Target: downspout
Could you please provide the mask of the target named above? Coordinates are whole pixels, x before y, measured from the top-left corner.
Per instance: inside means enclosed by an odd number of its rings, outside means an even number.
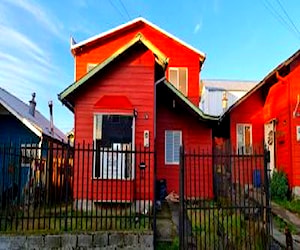
[[[154,119],[153,117],[154,121],[154,145],[156,141],[156,119],[157,121],[156,116],[156,109],[157,111],[156,102],[156,88],[157,84],[158,84],[166,79],[165,75],[164,77],[161,78],[154,83]]]

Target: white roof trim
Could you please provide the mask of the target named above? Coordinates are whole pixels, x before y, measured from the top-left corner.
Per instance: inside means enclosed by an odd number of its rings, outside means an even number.
[[[135,23],[141,21],[147,24],[153,28],[164,34],[174,40],[181,44],[197,53],[204,58],[206,57],[205,53],[202,52],[190,45],[178,38],[164,30],[147,20],[141,17],[140,17],[133,19],[133,20],[126,23],[118,26],[112,29],[107,31],[91,37],[83,41],[76,44],[70,43],[71,49],[72,50],[77,48],[81,46],[91,42],[95,40],[122,29]]]
[[[23,124],[27,127],[40,138],[42,137],[42,134],[41,129],[37,129],[32,123],[25,118],[24,118],[21,120]]]
[[[19,120],[28,128],[35,134],[39,137],[41,138],[42,136],[42,129],[35,126],[29,121],[21,116],[14,110],[8,105],[0,99],[0,103],[12,114]]]

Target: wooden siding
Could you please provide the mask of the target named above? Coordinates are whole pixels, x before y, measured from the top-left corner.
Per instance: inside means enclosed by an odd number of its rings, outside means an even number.
[[[121,47],[130,41],[136,34],[140,32],[170,59],[168,67],[188,67],[188,97],[197,107],[199,103],[199,72],[200,70],[199,55],[191,50],[149,26],[144,24],[139,24],[137,25],[119,32],[118,33],[96,43],[90,45],[78,52],[75,57],[76,64],[76,80],[77,80],[87,73],[87,63],[93,63],[97,64],[102,62]],[[152,59],[149,57],[150,62],[152,63]]]
[[[263,145],[264,132],[263,119],[263,101],[261,97],[261,92],[257,91],[238,106],[230,113],[230,136],[231,144],[235,150],[237,147],[237,133],[236,128],[238,123],[247,124],[252,124],[252,145],[255,147],[262,147]]]
[[[14,143],[18,144],[23,143],[35,143],[39,142],[40,138],[39,138],[30,130],[16,118],[13,115],[7,114],[3,115],[0,115],[0,143],[9,144]]]
[[[297,104],[297,97],[300,93],[300,87],[299,83],[300,75],[300,69],[299,62],[296,62],[291,68],[291,72],[281,80],[279,80],[270,87],[264,86],[259,90],[255,92],[246,99],[230,113],[230,139],[233,146],[236,147],[236,123],[248,123],[252,124],[252,129],[253,145],[262,145],[264,134],[264,124],[274,120],[276,121],[275,128],[275,168],[283,170],[287,173],[290,187],[300,186],[300,143],[296,137],[296,127],[300,125],[300,117],[294,117],[293,114]],[[262,89],[266,94],[265,99],[262,94]],[[298,113],[300,110],[298,107]]]
[[[300,117],[294,116],[293,115],[293,111],[295,110],[297,103],[297,96],[300,95],[300,86],[299,82],[300,76],[300,69],[299,60],[295,64],[293,68],[292,67],[293,70],[289,75],[287,79],[290,89],[289,111],[291,119],[290,133],[291,137],[291,150],[292,172],[291,174],[293,178],[292,186],[300,186],[300,141],[297,141],[296,132],[296,127],[300,125]],[[298,107],[297,111],[300,112],[300,107]]]
[[[193,116],[185,109],[175,102],[175,108],[173,108],[173,99],[166,93],[157,92],[157,134],[156,138],[157,152],[157,179],[166,179],[167,187],[168,192],[174,191],[179,192],[179,165],[171,165],[165,164],[165,130],[182,130],[182,141],[186,146],[186,150],[200,150],[200,153],[207,152],[211,153],[212,147],[212,130],[210,127]],[[212,178],[212,162],[207,160],[202,167],[204,168],[203,175],[197,175],[201,177],[198,181],[201,182],[201,178]],[[214,182],[203,181],[203,183],[210,183],[205,187],[205,195],[212,196],[213,191],[212,183]],[[192,186],[188,193],[196,196],[194,189]],[[198,193],[197,196],[201,195],[204,195],[204,193]]]
[[[79,91],[75,101],[75,129],[76,143],[92,143],[93,139],[93,114],[107,111],[96,109],[95,104],[105,95],[121,95],[126,96],[136,110],[138,114],[135,120],[135,142],[137,146],[143,143],[144,130],[150,130],[150,142],[151,148],[154,144],[154,104],[154,59],[153,54],[149,51],[143,49],[121,59],[118,63],[111,65],[107,71],[99,74],[99,76],[86,83],[85,87]],[[142,198],[152,198],[153,192],[152,188],[143,189],[138,187],[144,186],[148,187],[153,184],[153,166],[154,162],[152,158],[149,165],[149,178],[142,179],[138,170],[136,171],[135,188],[136,199]],[[92,177],[92,167],[88,165],[86,159],[83,168],[78,170],[83,172],[85,183],[78,186],[85,190],[74,190],[74,195],[82,194],[82,197],[75,198],[86,198],[86,190],[92,190],[91,181],[87,181]],[[109,190],[115,190],[109,193],[113,196],[105,198],[114,200],[118,199],[116,190],[117,190],[116,181],[106,181],[105,186]],[[90,164],[92,164],[92,156],[88,156]],[[81,164],[81,158],[79,158],[77,164]],[[76,183],[76,175],[81,173],[75,173],[74,179]],[[145,181],[146,183],[141,184],[140,181]],[[94,199],[98,198],[95,195]]]

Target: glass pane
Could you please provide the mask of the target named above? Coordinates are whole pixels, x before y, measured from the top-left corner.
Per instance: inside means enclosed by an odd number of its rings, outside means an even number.
[[[176,69],[170,69],[169,72],[169,80],[172,84],[173,83],[174,86],[178,87],[178,70]]]
[[[94,139],[101,139],[102,137],[102,115],[95,115],[94,121],[94,125],[95,133],[94,131],[95,137]]]
[[[165,138],[165,162],[168,163],[172,163],[173,161],[173,135],[172,131],[166,131]]]
[[[241,125],[238,125],[237,128],[237,139],[238,145],[237,145],[239,150],[243,150],[242,149],[244,146],[244,132],[243,127],[245,126]]]
[[[179,68],[179,90],[185,95],[187,95],[187,69],[185,68]]]
[[[245,142],[245,149],[247,153],[250,153],[251,141],[251,130],[250,126],[245,126],[245,140],[244,138]]]
[[[181,132],[179,131],[175,131],[173,132],[174,140],[174,162],[179,163],[180,152],[181,138]]]

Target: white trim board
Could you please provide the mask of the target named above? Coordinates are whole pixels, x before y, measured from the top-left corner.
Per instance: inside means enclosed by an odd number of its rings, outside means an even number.
[[[205,53],[188,44],[177,37],[162,29],[144,18],[140,17],[138,17],[124,24],[118,26],[114,28],[91,37],[83,41],[76,44],[75,45],[72,41],[70,44],[71,51],[82,46],[86,44],[94,41],[100,38],[115,32],[138,22],[142,22],[150,26],[158,31],[162,33],[181,44],[186,47],[190,49],[200,55],[204,59],[200,61],[204,61],[205,57],[206,57]]]

